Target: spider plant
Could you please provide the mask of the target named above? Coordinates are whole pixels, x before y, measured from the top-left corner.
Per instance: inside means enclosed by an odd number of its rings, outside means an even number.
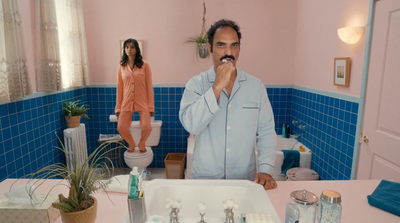
[[[74,144],[73,153],[74,160],[68,156],[66,149],[58,136],[57,137],[62,147],[55,147],[64,153],[66,163],[57,163],[46,166],[33,173],[27,175],[22,178],[29,178],[29,181],[27,185],[33,185],[36,187],[26,188],[31,197],[37,188],[44,183],[44,179],[64,179],[51,188],[45,197],[45,200],[55,186],[63,185],[69,188],[69,196],[65,198],[63,194],[59,194],[59,200],[53,203],[52,206],[65,212],[74,212],[84,210],[93,205],[94,201],[91,195],[101,190],[107,191],[108,184],[111,184],[111,179],[105,180],[107,176],[114,175],[114,169],[111,160],[107,157],[105,155],[104,151],[110,152],[124,146],[119,140],[111,140],[103,143],[92,152],[89,156],[85,157],[83,151]],[[118,143],[119,145],[110,150],[105,150],[105,147],[111,143]],[[110,161],[111,167],[106,165],[106,160]]]

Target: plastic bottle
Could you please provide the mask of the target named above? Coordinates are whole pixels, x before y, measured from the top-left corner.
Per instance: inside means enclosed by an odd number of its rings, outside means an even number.
[[[134,166],[131,172],[130,172],[128,188],[128,198],[130,199],[134,199],[138,198],[139,188],[139,176],[138,167]]]
[[[288,203],[286,207],[286,214],[285,223],[299,223],[299,217],[300,213],[299,209],[295,204],[289,203]]]
[[[290,136],[290,127],[291,126],[287,125],[286,130],[286,138],[289,138]]]
[[[286,136],[286,129],[285,124],[283,124],[282,131],[282,138],[285,138]]]

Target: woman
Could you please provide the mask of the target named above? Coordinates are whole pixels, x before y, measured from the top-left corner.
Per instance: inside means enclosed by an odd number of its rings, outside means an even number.
[[[133,152],[136,146],[136,144],[129,130],[131,124],[133,112],[139,112],[140,118],[141,138],[138,145],[140,152],[146,152],[145,143],[151,132],[151,126],[150,119],[151,113],[154,113],[154,94],[152,84],[152,75],[150,67],[147,61],[142,60],[141,52],[138,43],[135,39],[127,39],[124,43],[124,48],[117,74],[117,103],[115,109],[115,113],[118,118],[118,130],[123,139],[125,139],[129,144],[128,152]]]

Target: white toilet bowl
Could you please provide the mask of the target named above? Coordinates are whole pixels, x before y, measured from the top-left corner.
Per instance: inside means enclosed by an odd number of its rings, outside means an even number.
[[[136,147],[134,151],[135,152],[131,152],[125,151],[124,156],[125,163],[131,168],[134,168],[132,167],[136,166],[138,167],[138,171],[140,174],[143,170],[147,170],[147,166],[148,166],[152,163],[154,155],[152,150],[151,147],[146,147],[147,151],[145,153],[141,153],[138,147]]]
[[[161,132],[162,121],[156,121],[151,122],[152,130],[150,135],[146,142],[146,152],[142,154],[137,146],[133,152],[128,152],[127,150],[124,154],[124,159],[126,164],[131,168],[135,166],[138,167],[139,174],[142,170],[147,170],[147,166],[149,166],[152,162],[154,157],[153,152],[151,148],[153,146],[157,146],[159,143]],[[140,123],[139,121],[132,121],[130,131],[136,143],[140,141],[141,134]]]

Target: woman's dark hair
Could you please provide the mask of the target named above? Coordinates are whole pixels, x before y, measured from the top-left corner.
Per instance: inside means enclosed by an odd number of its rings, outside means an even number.
[[[143,62],[140,48],[139,47],[138,42],[134,39],[130,38],[126,40],[123,45],[123,54],[119,65],[126,66],[127,62],[128,62],[128,58],[129,58],[125,51],[125,48],[128,43],[133,43],[137,52],[136,53],[134,61],[134,65],[139,68],[141,68],[144,62]]]
[[[240,40],[242,35],[240,31],[240,27],[237,24],[237,23],[231,20],[223,19],[220,20],[216,22],[212,25],[211,26],[207,33],[208,37],[208,42],[211,46],[211,52],[213,52],[213,45],[214,35],[216,31],[220,28],[229,26],[229,27],[233,28],[236,32],[240,43]]]

